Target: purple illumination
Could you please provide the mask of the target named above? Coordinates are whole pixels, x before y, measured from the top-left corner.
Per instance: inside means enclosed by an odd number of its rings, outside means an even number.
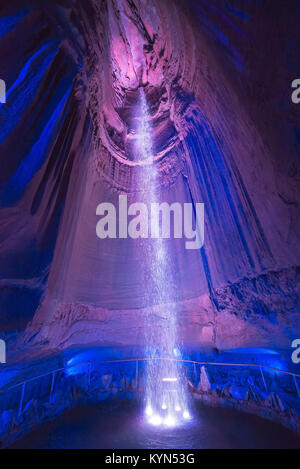
[[[294,102],[299,75],[299,0],[273,1],[271,14],[267,1],[221,0],[91,0],[53,1],[2,0],[0,23],[1,89],[5,84],[6,98],[0,105],[0,340],[7,353],[0,366],[0,447],[6,444],[1,434],[18,434],[79,404],[123,401],[129,413],[129,400],[143,398],[142,410],[137,407],[139,430],[152,436],[184,433],[194,426],[203,437],[197,406],[189,402],[190,395],[211,405],[236,407],[272,418],[292,428],[300,428],[300,393],[299,350],[293,347],[300,339],[299,267],[300,263],[299,225],[299,103]],[[185,233],[185,209],[201,242],[190,251],[192,239]],[[149,205],[153,203],[163,220],[161,203],[172,212],[167,223],[159,224]],[[106,224],[100,221],[109,206],[115,214],[110,236],[105,236]],[[180,237],[174,205],[180,206],[184,236]],[[205,207],[203,224],[196,223],[199,205]],[[1,392],[8,387],[7,398]]]

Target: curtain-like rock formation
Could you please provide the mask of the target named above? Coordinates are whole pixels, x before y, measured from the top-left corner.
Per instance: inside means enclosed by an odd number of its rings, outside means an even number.
[[[202,346],[226,347],[267,344],[287,346],[292,335],[290,323],[299,324],[297,296],[299,249],[297,144],[298,116],[291,103],[288,91],[297,60],[289,50],[289,31],[295,31],[297,2],[292,1],[289,12],[278,2],[235,2],[124,0],[76,0],[33,2],[23,0],[3,7],[0,31],[2,74],[8,85],[7,104],[0,106],[1,129],[0,136],[2,165],[1,182],[0,298],[4,309],[0,325],[6,330],[27,329],[19,344],[42,344],[46,348],[105,342],[135,344],[139,342],[145,315],[152,306],[145,295],[147,268],[143,261],[143,252],[133,240],[108,240],[101,244],[95,233],[97,205],[101,202],[117,202],[119,194],[127,194],[131,203],[147,195],[147,188],[138,185],[145,165],[136,149],[138,87],[144,87],[149,105],[161,199],[167,202],[205,202],[205,247],[197,252],[185,250],[181,240],[172,240],[172,271],[176,286],[180,328],[183,340]],[[277,28],[287,40],[278,49]],[[276,21],[283,14],[284,26]],[[16,56],[10,57],[12,46]]]

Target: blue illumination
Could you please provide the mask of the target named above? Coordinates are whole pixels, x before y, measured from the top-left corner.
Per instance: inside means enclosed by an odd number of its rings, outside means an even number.
[[[87,351],[76,355],[67,361],[67,367],[69,368],[66,368],[65,373],[67,376],[74,376],[80,374],[87,374],[88,368],[87,362],[88,363],[94,359],[95,359],[95,356],[93,356],[93,353]],[[82,366],[78,366],[82,364],[84,364]]]
[[[226,8],[228,12],[232,14],[238,18],[243,19],[241,20],[246,20],[246,21],[250,19],[250,15],[249,15],[246,13],[238,10],[232,7],[229,3],[230,2],[225,2],[225,8]]]
[[[203,0],[206,4],[206,8],[204,8],[200,5],[194,2],[196,9],[199,13],[201,20],[206,27],[206,31],[212,38],[215,42],[217,36],[217,38],[226,49],[226,52],[228,57],[241,72],[243,69],[243,60],[241,55],[233,44],[231,44],[226,35],[210,21],[208,20],[207,16],[207,12],[211,9],[220,17],[225,27],[229,27],[241,36],[247,39],[247,35],[231,21],[231,19],[226,15],[223,12],[210,2]]]
[[[10,369],[6,366],[8,365],[0,365],[0,389],[7,385],[12,379],[18,376],[20,372],[20,368],[12,368]]]
[[[14,29],[14,28],[18,22],[19,22],[28,14],[29,10],[23,10],[13,15],[1,18],[0,19],[0,38],[4,37],[7,33]]]
[[[14,89],[24,81],[28,73],[30,72],[31,66],[36,58],[44,52],[48,47],[54,43],[54,41],[51,41],[43,46],[27,61],[20,73],[16,81],[15,82],[7,92],[7,101]]]
[[[58,43],[55,41],[50,41],[35,53],[26,63],[22,69],[15,83],[8,89],[6,99],[6,104],[0,104],[0,119],[1,123],[0,138],[0,145],[4,142],[11,132],[18,124],[24,112],[32,100],[44,77],[46,70],[52,62],[58,50]]]
[[[27,185],[35,174],[41,167],[45,158],[47,149],[52,140],[52,133],[54,130],[55,126],[59,120],[60,115],[65,105],[70,94],[71,88],[69,88],[59,103],[39,138],[28,155],[24,159],[15,173],[5,185],[3,188],[3,193],[5,202],[4,207],[15,202],[22,196]]]
[[[216,137],[208,124],[203,117],[201,124],[192,119],[194,129],[197,125],[199,129],[198,133],[203,136],[200,142],[198,136],[192,128],[186,139],[189,147],[194,149],[195,163],[199,168],[197,175],[200,182],[202,179],[205,190],[203,196],[204,202],[207,208],[207,214],[208,218],[212,217],[210,210],[210,206],[213,211],[213,218],[219,217],[230,224],[230,218],[222,215],[230,210],[238,235],[239,240],[248,259],[249,264],[253,269],[254,263],[245,234],[245,229],[249,230],[249,224],[244,212],[240,198],[233,183],[231,174],[222,151],[218,147],[216,143]],[[208,161],[212,169],[216,168],[216,174],[208,174]],[[218,200],[219,210],[223,212],[221,215],[217,213],[217,205],[213,201]],[[216,175],[221,183],[219,186],[216,180]]]
[[[246,347],[248,348],[232,349],[227,351],[230,352],[234,352],[240,354],[254,354],[273,355],[279,355],[279,352],[273,349],[266,348],[260,347]]]

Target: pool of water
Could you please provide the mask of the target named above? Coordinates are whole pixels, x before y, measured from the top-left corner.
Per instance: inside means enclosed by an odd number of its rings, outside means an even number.
[[[300,448],[300,441],[295,434],[282,426],[261,419],[257,417],[226,409],[217,409],[201,406],[195,407],[193,420],[182,427],[176,428],[158,428],[148,424],[141,416],[139,407],[131,403],[116,405],[100,405],[75,409],[71,410],[54,421],[46,424],[11,445],[12,449],[77,449],[219,449],[262,448],[266,449],[287,448]]]

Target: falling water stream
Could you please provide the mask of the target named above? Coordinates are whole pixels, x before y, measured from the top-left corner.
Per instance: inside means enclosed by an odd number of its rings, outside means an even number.
[[[181,365],[178,361],[180,354],[177,342],[177,314],[175,296],[175,286],[171,268],[172,262],[166,240],[158,236],[156,238],[146,241],[151,244],[146,251],[145,261],[148,265],[148,278],[145,283],[148,287],[148,302],[154,306],[147,316],[145,328],[145,344],[147,356],[152,359],[147,363],[145,402],[145,412],[148,422],[154,425],[172,427],[183,423],[191,418]],[[153,161],[152,133],[149,110],[144,90],[140,88],[140,122],[137,138],[141,158],[147,162],[142,171],[142,185],[147,187],[147,199],[152,203],[160,203],[164,202],[160,197],[157,166]],[[151,220],[153,231],[159,233],[159,220]],[[153,227],[153,223],[158,225]]]

